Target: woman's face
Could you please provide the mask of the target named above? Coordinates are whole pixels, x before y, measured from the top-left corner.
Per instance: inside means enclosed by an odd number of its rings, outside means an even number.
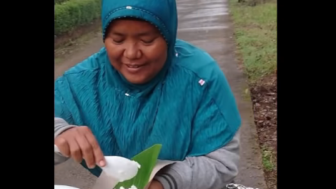
[[[134,84],[142,84],[147,82],[153,78],[163,67],[167,58],[167,46],[166,42],[157,29],[151,24],[145,21],[129,19],[120,19],[112,22],[107,31],[105,41],[105,45],[109,59],[113,67],[117,70],[130,82]]]

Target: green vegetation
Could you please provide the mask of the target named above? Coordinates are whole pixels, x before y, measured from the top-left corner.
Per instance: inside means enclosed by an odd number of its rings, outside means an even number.
[[[276,83],[271,79],[276,79],[277,63],[277,46],[276,42],[277,36],[277,4],[276,0],[241,0],[239,3],[238,0],[229,0],[231,17],[233,21],[235,38],[237,45],[237,53],[244,68],[245,73],[248,77],[249,81],[249,89],[244,90],[244,94],[253,98],[254,107],[258,104],[258,108],[254,108],[255,122],[258,132],[262,155],[262,162],[264,169],[266,183],[269,189],[274,189],[277,185],[277,155],[276,140],[266,140],[269,138],[276,138],[276,129],[277,125],[276,121],[276,113],[268,113],[266,119],[265,113],[276,109],[277,105],[276,101],[276,97],[272,98],[257,86],[262,86],[270,92],[277,92]],[[252,87],[254,93],[250,93]],[[268,117],[272,119],[267,121]]]
[[[262,151],[262,159],[263,165],[265,169],[265,170],[269,171],[273,171],[276,168],[274,155],[272,150],[267,150],[265,147]]]
[[[63,2],[59,4],[55,4],[55,18],[54,23],[55,31],[55,35],[63,34],[72,30],[79,26],[87,24],[100,17],[101,9],[101,0],[69,0]]]
[[[158,157],[160,153],[162,146],[161,144],[156,144],[151,147],[143,151],[131,159],[142,165],[138,171],[137,175],[133,178],[129,180],[119,183],[113,188],[119,188],[122,186],[125,188],[129,188],[133,185],[140,189],[145,188],[148,184],[149,179],[150,181],[150,176],[157,162]]]
[[[267,75],[275,73],[277,68],[277,46],[276,42],[277,36],[277,6],[276,1],[272,0],[271,1],[253,6],[249,3],[238,3],[237,0],[230,0],[230,9],[234,24],[235,36],[237,44],[238,53],[242,59],[246,73],[249,78],[250,83],[255,83]]]
[[[54,4],[60,4],[66,1],[69,1],[67,0],[54,0]]]

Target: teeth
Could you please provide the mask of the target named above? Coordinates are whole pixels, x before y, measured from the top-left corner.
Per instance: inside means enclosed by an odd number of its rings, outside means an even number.
[[[128,67],[133,68],[139,68],[139,66],[136,66],[128,65]]]

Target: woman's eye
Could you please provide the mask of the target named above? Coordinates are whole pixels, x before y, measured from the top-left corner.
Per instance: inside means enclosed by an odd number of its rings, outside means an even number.
[[[151,44],[155,39],[150,39],[152,40],[142,40],[143,43],[147,44]]]
[[[113,42],[118,43],[122,43],[124,41],[121,39],[113,39]]]

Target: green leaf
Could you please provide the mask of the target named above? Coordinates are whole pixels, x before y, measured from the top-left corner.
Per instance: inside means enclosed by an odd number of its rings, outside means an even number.
[[[162,145],[160,144],[156,144],[151,147],[143,151],[132,158],[132,160],[133,160],[137,162],[141,165],[141,167],[138,171],[137,175],[133,178],[129,180],[122,182],[118,183],[114,188],[118,189],[122,186],[125,188],[129,188],[133,185],[137,187],[139,189],[144,189],[148,183],[151,173],[157,162],[158,157],[161,150]]]

